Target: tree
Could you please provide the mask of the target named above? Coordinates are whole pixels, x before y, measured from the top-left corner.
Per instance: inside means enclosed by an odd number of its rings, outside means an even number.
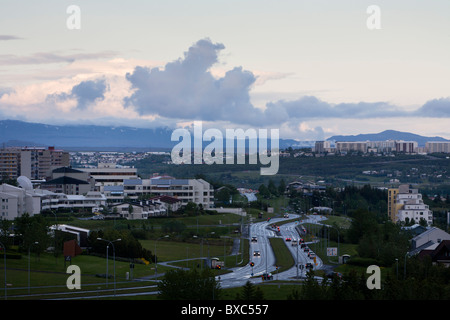
[[[270,193],[267,187],[263,184],[262,183],[258,189],[259,193],[259,195],[262,197],[266,199],[270,198]]]
[[[21,242],[20,247],[22,251],[27,251],[30,246],[36,242],[39,242],[34,247],[37,253],[41,253],[50,243],[49,227],[46,221],[42,215],[38,215],[30,216],[27,212],[20,217],[16,218],[15,221],[16,231],[19,236],[20,242]],[[55,249],[55,253],[57,253],[59,249],[55,241],[56,248]]]
[[[166,272],[163,279],[158,284],[159,293],[157,297],[163,300],[212,300],[220,298],[220,284],[216,280],[211,270],[205,268],[200,273],[197,269],[189,270],[178,269],[176,270],[170,270]]]
[[[281,179],[281,180],[278,187],[278,191],[280,195],[283,195],[285,193],[286,189],[286,184],[284,179]]]
[[[227,187],[223,187],[218,191],[217,196],[218,201],[224,204],[228,204],[230,200],[231,195],[230,191]]]
[[[262,300],[264,299],[264,295],[260,287],[257,287],[249,281],[247,281],[245,285],[242,288],[241,292],[236,294],[236,300],[244,300],[248,301],[253,300]]]
[[[278,190],[276,186],[275,185],[274,181],[271,179],[270,179],[267,187],[270,194],[274,196],[278,196]]]
[[[351,243],[357,244],[364,235],[371,234],[377,234],[378,230],[378,225],[375,214],[361,209],[355,211],[350,228],[348,229],[347,234],[348,238]]]

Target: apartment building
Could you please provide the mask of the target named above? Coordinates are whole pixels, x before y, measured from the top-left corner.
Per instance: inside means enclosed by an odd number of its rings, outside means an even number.
[[[367,142],[355,141],[357,142],[336,142],[336,148],[337,152],[343,153],[352,152],[357,152],[366,153],[367,151],[368,145],[367,147]]]
[[[446,142],[438,141],[440,142],[430,141],[432,142],[427,142],[425,146],[425,151],[428,153],[450,153],[450,141]]]
[[[185,205],[189,202],[193,202],[202,206],[206,209],[214,207],[214,189],[210,184],[202,179],[176,179],[172,177],[154,177],[149,179],[125,179],[122,186],[104,186],[101,191],[104,193],[110,202],[121,202],[126,198],[135,200],[145,198],[145,196],[167,196],[181,200],[181,205]]]
[[[429,210],[429,206],[424,203],[421,195],[418,191],[418,189],[414,189],[407,185],[401,185],[397,188],[392,188],[388,189],[388,217],[394,222],[404,222],[408,220],[417,223],[419,223],[422,218],[426,221],[428,225],[431,225],[433,221],[433,215],[431,210]]]
[[[389,153],[390,152],[396,151],[396,141],[394,140],[388,140],[384,141],[367,141],[368,150],[373,150],[376,152],[384,153],[385,152]]]
[[[378,152],[393,152],[406,153],[410,154],[413,153],[417,153],[418,149],[418,143],[415,141],[389,140],[384,141],[344,141],[336,142],[336,150],[341,153],[356,152],[366,153],[371,151]]]
[[[330,141],[316,141],[315,143],[314,152],[321,154],[326,152],[330,152],[331,148],[331,144]]]
[[[108,186],[123,185],[124,181],[130,179],[137,179],[138,177],[136,168],[126,167],[119,166],[114,163],[98,163],[97,167],[93,168],[79,168],[79,170],[86,172],[95,180],[95,186],[97,190],[101,190],[104,186]]]
[[[16,179],[20,176],[24,176],[34,180],[44,179],[49,176],[52,170],[58,167],[70,165],[70,158],[69,153],[62,150],[58,150],[53,147],[43,148],[45,147],[10,147],[6,148],[0,149],[0,179]]]
[[[418,143],[415,141],[396,141],[395,145],[396,149],[395,150],[396,152],[407,153],[411,154],[412,153],[416,153],[418,148]]]

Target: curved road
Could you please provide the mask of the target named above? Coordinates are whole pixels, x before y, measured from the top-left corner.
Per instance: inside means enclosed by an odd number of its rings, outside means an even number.
[[[283,280],[292,280],[298,276],[304,275],[306,270],[300,271],[294,266],[288,270],[282,272],[276,273],[275,260],[275,256],[269,242],[269,238],[274,237],[280,237],[284,240],[287,237],[298,240],[300,237],[296,229],[299,221],[295,221],[290,223],[281,225],[279,232],[269,227],[279,222],[299,218],[298,215],[291,214],[289,218],[273,218],[269,221],[256,223],[251,225],[249,238],[250,242],[250,247],[249,251],[250,255],[249,260],[255,263],[253,268],[248,264],[242,267],[232,268],[232,272],[215,278],[221,282],[221,288],[241,286],[248,281],[255,283],[260,283],[263,281],[261,277],[263,273],[268,272],[273,273],[274,279]],[[290,242],[285,242],[290,251],[295,261],[304,266],[308,262],[312,263],[315,271],[323,267],[323,262],[316,256],[316,265],[299,246],[292,246]],[[301,222],[305,223],[317,223],[325,218],[321,216],[312,215]],[[257,242],[251,242],[252,237],[257,237]],[[254,256],[254,251],[259,251],[260,255]]]

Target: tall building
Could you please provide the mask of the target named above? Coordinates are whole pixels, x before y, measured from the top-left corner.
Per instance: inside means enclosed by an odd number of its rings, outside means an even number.
[[[367,147],[367,142],[358,141],[352,142],[354,141],[348,141],[344,142],[336,142],[336,150],[341,153],[346,152],[357,152],[366,153],[367,151],[368,145]]]
[[[430,142],[426,142],[425,149],[427,153],[450,153],[450,141],[446,142],[440,142],[442,141],[436,142],[432,141]]]
[[[431,210],[429,210],[429,206],[424,203],[421,195],[418,191],[418,189],[414,189],[407,185],[401,185],[397,188],[388,189],[388,217],[394,222],[404,222],[407,220],[419,223],[421,219],[424,219],[428,225],[431,225],[433,221],[433,215]]]
[[[16,179],[20,176],[24,176],[32,180],[44,179],[48,177],[53,169],[64,166],[70,166],[70,158],[69,153],[62,150],[58,150],[53,147],[43,148],[45,147],[9,147],[7,148],[0,149],[0,179]]]
[[[416,141],[396,141],[396,152],[407,153],[415,153],[417,152],[418,144]]]
[[[321,154],[330,151],[331,145],[330,141],[316,141],[314,151],[317,153]]]

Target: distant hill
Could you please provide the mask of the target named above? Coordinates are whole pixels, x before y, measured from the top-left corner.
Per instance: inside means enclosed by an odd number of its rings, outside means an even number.
[[[123,126],[119,127],[92,125],[51,125],[36,123],[32,123],[14,120],[0,120],[0,147],[6,146],[54,146],[68,150],[76,150],[117,151],[171,150],[178,142],[171,140],[173,129],[169,128],[161,128],[151,129],[128,127]],[[297,146],[302,143],[295,140],[287,139],[280,139],[279,143],[281,149]],[[203,142],[204,146],[208,145],[211,142]]]
[[[179,142],[171,141],[172,128],[161,128],[151,129],[120,126],[80,125],[51,125],[13,120],[0,120],[0,147],[7,146],[53,146],[70,150],[123,151],[156,150],[170,150]],[[334,136],[326,139],[332,141],[382,141],[391,139],[398,140],[417,141],[421,147],[428,141],[449,141],[439,137],[425,137],[415,134],[390,130],[375,134],[363,134],[351,136]],[[313,147],[316,141],[299,141],[291,139],[280,139],[279,144],[281,150],[290,147],[294,148]],[[204,142],[205,147],[211,142]]]
[[[61,126],[27,122],[12,120],[0,120],[0,143],[5,145],[28,146],[54,146],[68,148],[76,148],[80,147],[95,148],[101,147],[106,148],[112,147],[117,148],[171,148],[170,139],[173,130],[167,128],[149,129],[126,127],[114,127],[91,125],[65,125]]]
[[[402,132],[393,130],[387,130],[382,132],[373,134],[344,135],[339,135],[333,136],[327,139],[327,141],[376,141],[395,140],[414,141],[418,142],[418,146],[425,146],[425,143],[431,141],[450,141],[441,137],[428,137],[406,132]]]

